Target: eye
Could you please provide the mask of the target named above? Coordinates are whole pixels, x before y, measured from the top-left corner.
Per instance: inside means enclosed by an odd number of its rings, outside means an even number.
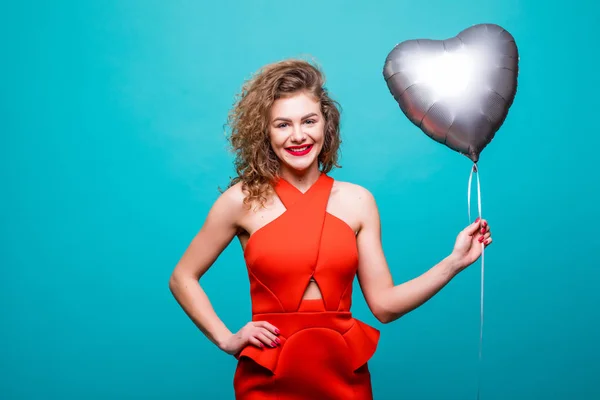
[[[283,128],[287,126],[287,123],[281,123],[277,125],[277,128]]]
[[[304,122],[308,124],[313,124],[317,122],[313,119],[309,119]]]

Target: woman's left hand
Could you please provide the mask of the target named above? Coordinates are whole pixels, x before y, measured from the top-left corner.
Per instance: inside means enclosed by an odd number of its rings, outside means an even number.
[[[461,231],[457,237],[451,257],[454,261],[458,272],[459,272],[472,264],[482,255],[482,242],[486,248],[492,241],[490,227],[486,220],[478,218],[474,222]]]

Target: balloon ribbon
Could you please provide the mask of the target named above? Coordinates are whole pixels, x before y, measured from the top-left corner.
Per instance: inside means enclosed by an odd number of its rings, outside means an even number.
[[[477,395],[477,399],[480,400],[481,384],[481,368],[482,356],[483,334],[484,306],[484,253],[485,243],[482,242],[481,265],[480,301],[480,324],[479,347],[479,371]],[[472,168],[470,173],[468,187],[468,205],[469,225],[471,222],[471,190],[473,173],[476,173],[477,183],[477,190],[478,212],[479,218],[482,218],[481,205],[481,193],[479,177],[479,172],[476,162]]]

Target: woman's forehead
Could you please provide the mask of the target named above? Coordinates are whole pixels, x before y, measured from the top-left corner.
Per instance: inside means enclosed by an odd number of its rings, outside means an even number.
[[[309,94],[303,92],[289,96],[280,98],[275,101],[271,109],[272,118],[278,118],[278,117],[291,119],[302,118],[309,113],[320,113],[320,105],[319,101]]]

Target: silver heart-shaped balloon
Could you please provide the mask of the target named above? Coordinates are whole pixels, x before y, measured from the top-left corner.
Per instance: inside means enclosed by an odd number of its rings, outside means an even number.
[[[390,91],[407,117],[433,139],[466,156],[476,163],[482,150],[489,144],[504,121],[516,95],[519,56],[514,36],[496,24],[479,24],[464,30],[454,37],[446,40],[414,39],[402,42],[395,46],[386,58],[383,74]]]

